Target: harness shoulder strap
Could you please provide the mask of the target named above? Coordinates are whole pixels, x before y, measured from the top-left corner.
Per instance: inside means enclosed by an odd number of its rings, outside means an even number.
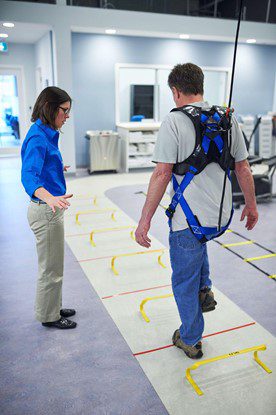
[[[181,162],[175,163],[173,169],[173,173],[183,176],[185,174],[189,171],[190,166],[194,166],[196,169],[200,166],[196,166],[197,162],[196,162],[198,154],[200,151],[202,138],[200,121],[201,119],[201,109],[202,108],[190,105],[189,105],[178,108],[174,108],[171,112],[179,111],[186,115],[192,122],[195,130],[195,143],[193,151],[190,156]]]

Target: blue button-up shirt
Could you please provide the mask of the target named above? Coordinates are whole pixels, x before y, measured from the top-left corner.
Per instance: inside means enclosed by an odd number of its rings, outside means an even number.
[[[48,191],[54,196],[60,196],[66,194],[66,185],[63,170],[63,161],[58,146],[59,133],[47,125],[43,124],[39,118],[30,128],[23,143],[21,153],[22,162],[21,181],[28,195],[35,200],[40,200],[34,196],[34,192],[40,187],[44,187]]]

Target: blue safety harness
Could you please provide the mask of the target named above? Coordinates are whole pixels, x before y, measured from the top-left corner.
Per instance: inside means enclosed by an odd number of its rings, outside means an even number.
[[[196,137],[195,147],[192,154],[185,160],[174,165],[172,179],[173,188],[175,193],[169,206],[166,211],[170,228],[172,229],[172,218],[179,203],[185,215],[188,225],[195,236],[200,242],[204,243],[223,234],[229,226],[233,215],[233,205],[228,223],[224,226],[212,227],[202,227],[196,215],[194,215],[184,196],[185,190],[197,174],[201,173],[207,165],[213,162],[218,163],[222,169],[227,173],[227,177],[231,182],[230,170],[234,170],[234,159],[230,153],[231,143],[231,126],[230,117],[228,117],[225,108],[214,106],[209,110],[203,110],[200,108],[189,105],[181,108],[176,108],[171,111],[181,111],[191,119],[195,127]],[[179,184],[174,174],[184,176],[180,184]],[[228,143],[228,136],[230,136],[230,143]]]

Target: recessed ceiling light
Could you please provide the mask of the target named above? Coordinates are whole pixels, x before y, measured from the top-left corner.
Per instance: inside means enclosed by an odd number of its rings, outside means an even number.
[[[256,43],[256,39],[255,39],[251,38],[253,39],[248,39],[247,38],[246,43],[253,43],[251,44]]]
[[[0,32],[0,38],[7,38],[8,36],[8,34],[6,34],[2,33],[2,35]]]
[[[6,27],[11,28],[15,26],[14,23],[8,22],[3,23],[3,26]]]
[[[114,29],[106,29],[105,32],[107,34],[116,34],[116,30]]]
[[[189,39],[190,37],[190,35],[186,34],[180,34],[179,37],[181,39]]]

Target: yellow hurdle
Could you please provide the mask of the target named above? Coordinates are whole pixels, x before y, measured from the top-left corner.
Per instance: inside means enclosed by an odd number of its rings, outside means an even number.
[[[164,295],[152,297],[148,297],[143,300],[140,305],[140,311],[142,315],[142,316],[146,322],[150,322],[150,321],[143,308],[145,304],[149,301],[153,300],[162,299],[166,298],[173,297],[173,294],[166,294],[168,295]]]
[[[227,354],[219,356],[213,358],[200,361],[194,364],[186,370],[186,377],[189,382],[192,386],[198,395],[203,395],[202,391],[191,376],[190,371],[196,369],[200,366],[217,361],[228,358],[237,356],[245,353],[254,352],[254,356],[253,357],[256,362],[268,373],[272,373],[272,371],[260,360],[258,355],[258,351],[262,351],[266,350],[266,345],[262,345],[253,347],[234,352]]]
[[[115,221],[116,221],[114,214],[115,214],[116,210],[117,209],[111,209],[107,208],[105,209],[97,209],[89,210],[85,211],[77,212],[76,217],[76,222],[78,225],[82,225],[81,224],[78,219],[80,215],[97,213],[112,212],[111,217],[112,220]]]
[[[223,247],[230,247],[241,246],[245,245],[252,244],[255,242],[251,240],[249,241],[238,242],[236,243],[222,244]]]
[[[135,229],[137,227],[134,227],[134,228],[131,232],[130,235],[133,240],[136,241],[135,236]]]
[[[276,256],[276,253],[271,253],[273,254],[269,254],[261,256],[248,258],[245,258],[244,261],[248,262],[257,260],[269,258],[274,257]]]
[[[121,257],[133,256],[138,255],[148,254],[160,252],[162,253],[158,256],[158,261],[159,265],[163,267],[163,268],[167,268],[166,267],[161,260],[161,258],[164,253],[165,249],[157,249],[159,250],[154,250],[137,252],[125,254],[120,254],[112,257],[111,262],[111,268],[113,272],[115,275],[119,275],[119,274],[115,267],[115,260],[120,257]]]
[[[109,232],[122,230],[129,229],[133,229],[136,227],[132,226],[124,226],[120,227],[108,228],[102,229],[92,230],[90,234],[90,244],[95,247],[96,247],[96,245],[93,238],[95,233],[104,233]]]
[[[91,195],[87,194],[88,195],[77,195],[75,196],[74,194],[74,199],[89,199],[95,197],[95,195]]]

